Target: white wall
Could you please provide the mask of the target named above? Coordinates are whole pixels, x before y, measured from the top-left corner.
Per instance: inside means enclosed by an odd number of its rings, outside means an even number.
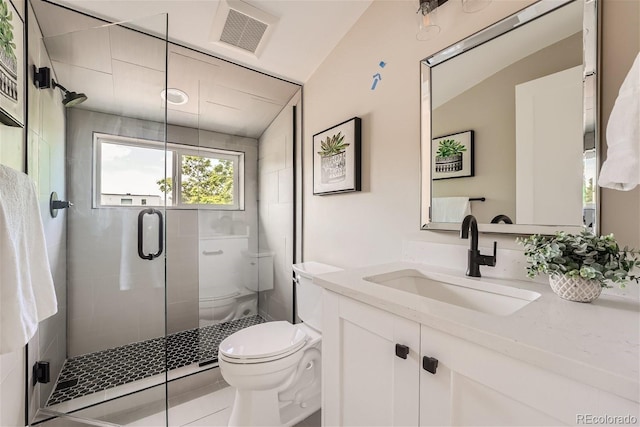
[[[309,80],[304,88],[304,259],[321,261],[344,267],[348,267],[393,261],[400,258],[402,239],[408,235],[417,235],[425,239],[459,240],[455,234],[440,235],[432,232],[416,233],[420,224],[420,121],[420,60],[439,50],[532,2],[532,1],[493,1],[488,9],[472,14],[463,13],[458,2],[449,2],[442,7],[441,20],[443,31],[431,42],[416,41],[415,4],[409,1],[375,1]],[[313,134],[354,116],[362,117],[362,192],[327,196],[312,196],[312,170],[310,146]],[[372,91],[372,76],[379,72],[383,78]],[[382,69],[378,64],[383,60],[387,65]]]
[[[449,1],[440,10],[442,32],[430,42],[415,41],[415,3],[408,1],[382,1],[374,2],[307,82],[304,89],[304,260],[316,260],[347,267],[386,262],[400,258],[402,238],[465,244],[455,233],[419,231],[420,198],[419,137],[420,125],[419,60],[442,49],[533,2],[529,0],[494,1],[484,10],[469,15],[460,11],[459,2]],[[356,115],[363,119],[362,192],[328,196],[312,196],[312,170],[310,146],[313,134]],[[635,0],[620,0],[601,4],[603,11],[602,117],[605,124],[621,83],[640,47],[639,27],[640,3]],[[640,188],[628,193],[604,191],[602,202],[602,234],[614,231],[621,245],[640,246],[640,205],[638,196]],[[502,247],[514,247],[513,238],[482,235],[480,245],[489,246],[492,240],[497,240]],[[375,91],[371,90],[372,76],[379,71],[382,77]],[[380,61],[388,63],[383,69],[377,65]]]

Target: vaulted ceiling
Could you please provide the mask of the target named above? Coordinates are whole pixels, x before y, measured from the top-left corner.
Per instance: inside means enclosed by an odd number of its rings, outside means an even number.
[[[258,57],[209,41],[209,34],[219,1],[66,1],[59,4],[44,0],[33,0],[33,6],[57,80],[70,90],[87,93],[88,100],[77,107],[116,115],[161,122],[165,120],[163,100],[160,95],[165,87],[180,89],[188,94],[188,102],[181,105],[167,104],[167,121],[171,124],[254,138],[258,138],[300,88],[299,82],[305,81],[370,3],[366,1],[347,1],[321,2],[301,0],[291,1],[261,1],[256,3],[278,18],[271,35]],[[167,25],[168,12],[168,38],[172,41],[167,52],[164,41]],[[128,21],[119,26],[104,21]],[[326,25],[325,16],[332,24],[323,29],[318,28]]]
[[[225,5],[219,0],[47,0],[47,2],[72,8],[112,22],[131,21],[133,27],[156,33],[165,30],[158,19],[149,18],[168,13],[168,36],[171,41],[225,58],[252,68],[299,83],[304,83],[358,19],[371,3],[371,0],[247,0],[247,4],[273,16],[276,20],[271,34],[258,58],[212,41],[211,34],[216,14],[222,13]],[[46,36],[54,35],[47,30],[52,26],[41,21]],[[39,19],[50,20],[39,14]]]

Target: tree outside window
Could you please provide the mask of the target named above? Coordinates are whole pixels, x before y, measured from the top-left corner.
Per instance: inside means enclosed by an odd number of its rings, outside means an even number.
[[[230,205],[234,203],[233,197],[234,191],[234,161],[190,155],[182,155],[181,160],[181,200],[183,204]],[[157,182],[162,192],[167,193],[173,190],[173,179],[169,177]]]

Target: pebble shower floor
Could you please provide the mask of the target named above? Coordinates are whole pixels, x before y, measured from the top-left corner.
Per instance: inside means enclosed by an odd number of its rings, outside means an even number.
[[[161,337],[71,358],[65,361],[53,392],[45,405],[50,406],[163,373],[165,369],[165,339],[166,341],[166,370],[172,370],[196,363],[203,365],[217,362],[218,346],[222,340],[239,330],[265,321],[261,316],[255,315],[215,325],[192,329]]]

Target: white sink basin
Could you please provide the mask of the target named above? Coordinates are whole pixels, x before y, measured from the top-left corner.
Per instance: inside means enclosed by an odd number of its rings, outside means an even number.
[[[497,284],[483,280],[472,279],[431,272],[426,273],[413,269],[407,269],[366,277],[364,280],[386,286],[423,297],[484,313],[503,316],[510,315],[540,297],[540,293]]]

